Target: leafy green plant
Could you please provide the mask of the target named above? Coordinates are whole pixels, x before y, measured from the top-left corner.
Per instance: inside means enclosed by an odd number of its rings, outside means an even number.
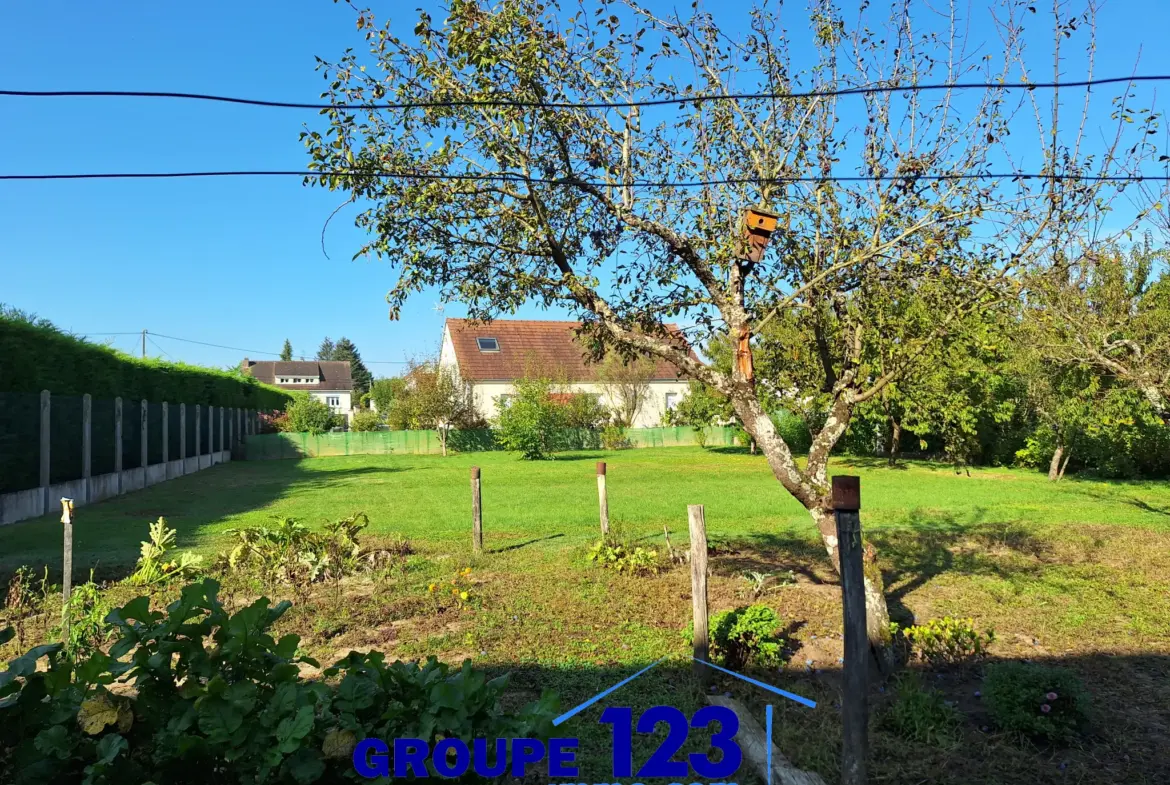
[[[257,576],[265,580],[300,585],[326,580],[338,580],[344,576],[377,568],[392,558],[393,554],[382,548],[364,548],[359,541],[360,534],[369,524],[368,516],[361,512],[326,524],[324,532],[314,532],[294,518],[276,517],[276,526],[259,526],[227,531],[238,540],[226,558],[229,569]]]
[[[447,582],[433,582],[428,585],[428,593],[430,597],[435,611],[440,612],[448,607],[453,606],[459,608],[474,607],[480,604],[481,599],[476,592],[474,584],[470,577],[472,571],[470,567],[465,567],[459,571]]]
[[[354,413],[349,425],[351,430],[357,432],[377,431],[383,423],[381,415],[377,412],[367,409],[360,409]]]
[[[47,565],[43,570],[42,574],[38,577],[31,567],[21,565],[14,573],[8,585],[4,604],[5,616],[13,624],[12,631],[19,647],[23,649],[26,643],[26,620],[31,616],[40,612],[44,608],[49,590]]]
[[[782,573],[763,573],[755,571],[746,571],[740,576],[747,584],[747,591],[753,599],[759,599],[767,590],[777,588],[782,585],[787,585],[795,582],[795,574],[790,570]],[[775,584],[769,588],[767,584],[771,580]]]
[[[883,718],[884,724],[897,734],[906,739],[930,745],[943,746],[955,741],[961,717],[959,712],[947,704],[939,691],[928,687],[924,687],[918,675],[908,671],[895,682],[895,701]]]
[[[1070,740],[1089,723],[1090,698],[1080,678],[1068,669],[1031,663],[999,662],[988,665],[983,683],[982,695],[994,722],[999,728],[1031,738],[1042,738],[1054,742]]]
[[[602,430],[600,436],[602,448],[608,450],[619,450],[632,448],[634,444],[630,441],[625,428],[615,425],[606,425]]]
[[[660,569],[657,550],[645,550],[639,546],[631,547],[619,541],[603,539],[594,544],[586,558],[604,568],[632,575],[656,575]]]
[[[165,517],[160,517],[150,524],[148,540],[141,542],[140,556],[134,572],[126,580],[127,584],[137,586],[157,585],[176,580],[192,580],[197,574],[203,561],[201,556],[186,551],[176,555],[171,553],[175,548],[176,531],[168,526]]]
[[[302,680],[300,666],[318,664],[298,654],[298,636],[273,637],[271,628],[291,606],[262,598],[230,615],[218,598],[219,583],[207,579],[183,587],[180,596],[162,612],[151,610],[148,597],[139,597],[110,613],[107,620],[120,636],[108,653],[94,652],[87,660],[75,662],[64,656],[61,644],[39,647],[12,661],[0,677],[0,756],[19,783],[66,782],[102,783],[139,782],[192,783],[192,772],[205,773],[223,783],[334,782],[353,777],[351,753],[359,738],[418,737],[432,744],[439,738],[549,736],[557,707],[556,695],[546,692],[539,701],[510,712],[502,706],[508,676],[489,681],[467,661],[456,671],[432,658],[425,663],[386,663],[382,653],[352,653],[325,672],[327,682]],[[108,690],[116,680],[132,684],[137,694],[133,702]],[[38,660],[48,658],[48,668],[38,669]]]
[[[712,658],[732,669],[751,664],[767,667],[776,667],[783,663],[785,639],[782,630],[782,620],[771,607],[759,603],[714,614],[709,621],[709,632]],[[692,622],[683,633],[683,638],[693,643],[694,633]]]
[[[335,425],[335,420],[332,410],[322,401],[303,392],[292,393],[292,399],[286,407],[284,416],[279,421],[279,427],[283,430],[291,432],[307,432],[317,434],[325,432]]]
[[[554,448],[557,431],[564,426],[565,409],[552,398],[553,387],[550,379],[526,378],[515,381],[514,387],[515,393],[506,403],[502,403],[495,425],[499,442],[507,450],[520,452],[525,460],[535,460],[547,458]]]
[[[980,633],[975,629],[973,619],[960,619],[947,616],[938,619],[933,619],[922,625],[903,627],[891,623],[892,636],[902,635],[914,656],[933,665],[959,664],[980,659],[986,655],[986,647],[995,640],[994,631]]]
[[[63,604],[61,624],[50,633],[54,639],[64,638],[64,654],[72,660],[83,659],[99,649],[111,636],[112,632],[105,622],[105,618],[111,607],[94,581],[92,571],[89,579],[86,583],[73,587],[68,600]]]

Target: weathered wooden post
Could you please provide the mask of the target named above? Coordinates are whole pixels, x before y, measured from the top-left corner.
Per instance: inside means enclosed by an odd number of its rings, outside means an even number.
[[[122,402],[121,397],[115,397],[114,402],[114,470],[117,482],[116,485],[118,494],[123,493],[123,480],[122,471],[123,465]]]
[[[832,500],[836,522],[843,600],[844,634],[844,669],[842,707],[843,735],[842,764],[842,785],[862,785],[866,783],[869,645],[867,634],[860,518],[860,478],[855,476],[834,476],[832,480]]]
[[[600,511],[600,525],[603,538],[608,538],[609,532],[609,518],[606,481],[607,466],[603,460],[596,463]]]
[[[49,390],[42,390],[40,394],[40,452],[39,477],[41,490],[43,514],[47,514],[50,508],[50,487],[51,473],[50,469],[51,423],[51,395]]]
[[[473,523],[472,521],[473,551],[476,555],[482,554],[483,544],[482,520],[481,479],[481,472],[479,467],[473,466],[470,471],[471,483]]]
[[[91,477],[92,473],[92,400],[91,394],[84,394],[82,398],[82,461],[83,499],[86,504],[92,501]]]
[[[709,661],[708,601],[707,592],[707,565],[708,553],[704,509],[703,505],[688,505],[693,617],[693,655],[696,660]],[[709,676],[709,668],[698,662],[693,662],[694,673],[700,682],[705,684]]]
[[[73,553],[73,523],[74,499],[63,497],[60,500],[62,508],[61,521],[63,525],[63,580],[62,589],[63,603],[68,603],[71,593],[71,584]],[[68,629],[68,614],[65,618],[66,629]]]

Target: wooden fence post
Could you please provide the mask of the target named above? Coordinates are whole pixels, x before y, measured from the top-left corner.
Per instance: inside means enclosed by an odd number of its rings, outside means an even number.
[[[600,511],[600,525],[603,538],[607,538],[609,534],[609,516],[607,496],[606,479],[607,468],[605,462],[599,461],[596,466]]]
[[[117,483],[117,494],[123,493],[123,479],[122,475],[123,459],[122,451],[123,447],[122,440],[123,435],[122,408],[122,398],[117,396],[114,400],[114,471],[116,475]]]
[[[473,519],[472,524],[473,552],[477,555],[481,554],[483,549],[482,514],[481,483],[481,472],[479,467],[473,466],[470,471],[471,481]]]
[[[842,764],[842,785],[863,785],[866,779],[867,745],[869,644],[867,636],[860,517],[860,478],[855,476],[834,476],[832,480],[832,500],[836,522],[843,600],[844,634],[844,669],[842,707],[843,735]]]
[[[179,472],[180,476],[185,474],[186,458],[186,435],[187,431],[186,424],[186,408],[185,403],[179,403],[180,430],[179,439],[179,459],[180,457]]]
[[[39,478],[42,491],[43,507],[43,514],[48,514],[51,502],[49,489],[51,476],[50,450],[51,442],[51,395],[49,390],[42,390],[40,394],[40,453]]]
[[[704,505],[688,505],[693,617],[693,655],[696,660],[709,661],[708,601],[707,592],[707,568],[708,552],[705,525]],[[709,670],[706,665],[694,661],[693,665],[694,673],[701,683],[705,684],[709,676]]]
[[[148,440],[148,415],[149,405],[147,400],[143,399],[140,403],[141,416],[140,443],[140,464],[143,470],[143,487],[146,488],[146,470],[149,463]]]
[[[60,500],[62,508],[61,521],[63,525],[63,580],[62,589],[63,603],[67,603],[71,594],[71,585],[73,553],[73,520],[74,500],[63,497]],[[65,614],[66,638],[68,637],[68,629],[69,617]]]
[[[91,481],[92,469],[92,398],[90,394],[83,394],[82,399],[82,467],[83,489],[83,501],[88,504],[92,499]]]

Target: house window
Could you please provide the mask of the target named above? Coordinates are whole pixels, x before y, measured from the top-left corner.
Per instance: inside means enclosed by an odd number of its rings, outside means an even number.
[[[476,339],[478,347],[481,352],[497,352],[500,350],[497,338],[487,337],[480,337]]]
[[[326,396],[326,403],[331,407],[338,408],[340,405],[340,396]]]
[[[667,411],[675,410],[679,403],[679,393],[665,393],[665,407]]]
[[[283,384],[288,382],[287,378],[280,377],[282,378],[279,378],[278,382]]]

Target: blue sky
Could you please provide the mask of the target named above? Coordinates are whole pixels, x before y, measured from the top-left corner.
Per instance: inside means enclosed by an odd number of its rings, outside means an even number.
[[[303,186],[297,178],[209,180],[49,182],[0,182],[0,300],[49,318],[65,328],[91,335],[142,330],[246,349],[276,352],[289,337],[297,354],[312,355],[323,336],[352,338],[368,361],[400,361],[435,349],[444,315],[462,316],[454,304],[438,314],[435,295],[418,295],[397,323],[387,320],[384,296],[394,280],[385,263],[349,261],[363,238],[352,225],[352,206],[335,217],[325,237],[330,260],[321,251],[321,226],[343,197]],[[5,3],[0,6],[0,84],[9,89],[127,89],[205,92],[300,101],[316,101],[323,82],[314,69],[314,54],[330,59],[360,42],[350,9],[325,0],[241,3],[216,1],[196,3]],[[316,113],[172,101],[0,98],[0,171],[8,173],[127,170],[302,169],[307,161],[297,137],[302,122],[314,122]],[[1170,73],[1170,53],[1160,39],[1170,25],[1170,4],[1164,0],[1114,0],[1105,4],[1099,19],[1098,76],[1129,74],[1141,47],[1140,73]],[[243,353],[160,339],[147,345],[148,354],[217,366],[238,363]],[[718,18],[744,18],[747,2],[728,0],[717,5]],[[384,8],[402,8],[401,23],[412,26],[415,4],[381,4]],[[110,336],[117,347],[138,352],[138,336]],[[374,364],[375,375],[390,374],[400,365]],[[540,317],[534,308],[520,315]]]

